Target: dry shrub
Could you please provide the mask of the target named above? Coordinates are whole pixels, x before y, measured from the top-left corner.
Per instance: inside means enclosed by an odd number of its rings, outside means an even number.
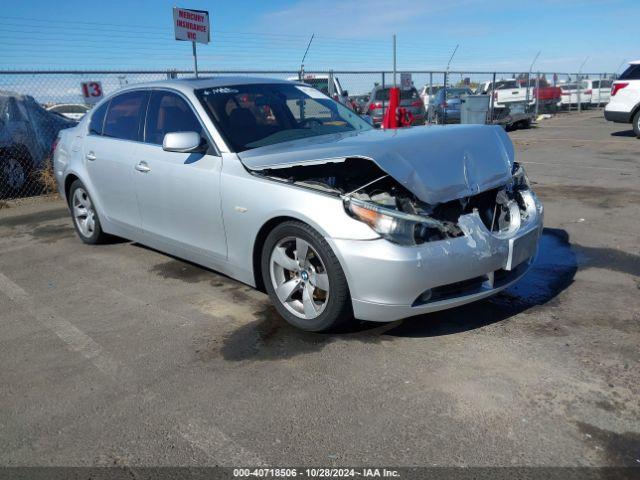
[[[42,193],[47,194],[51,194],[57,192],[57,184],[54,173],[53,169],[53,165],[51,159],[47,158],[43,163],[42,167],[35,172],[35,177],[39,184],[42,188]]]

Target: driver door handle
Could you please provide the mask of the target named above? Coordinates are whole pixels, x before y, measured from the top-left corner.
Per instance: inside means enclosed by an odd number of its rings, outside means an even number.
[[[86,159],[92,161],[94,161],[96,158],[96,156],[93,151],[91,151],[86,154]]]
[[[135,167],[135,169],[141,172],[146,173],[150,171],[151,170],[146,161],[140,161]]]

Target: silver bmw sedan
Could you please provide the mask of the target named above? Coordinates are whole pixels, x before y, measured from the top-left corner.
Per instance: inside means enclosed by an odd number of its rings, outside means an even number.
[[[61,131],[54,154],[54,167],[60,193],[68,203],[78,237],[87,244],[103,243],[113,234],[213,269],[268,293],[279,313],[290,323],[307,331],[327,331],[353,318],[384,322],[457,306],[493,295],[523,277],[533,260],[542,228],[543,208],[529,184],[524,168],[514,161],[513,144],[500,127],[468,125],[377,130],[357,114],[304,83],[240,76],[141,83],[118,91],[93,108],[76,127]]]

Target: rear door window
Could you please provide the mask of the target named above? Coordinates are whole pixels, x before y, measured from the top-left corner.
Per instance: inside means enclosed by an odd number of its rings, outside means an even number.
[[[188,103],[182,97],[175,93],[166,91],[154,91],[151,95],[147,116],[145,130],[145,142],[160,145],[163,143],[164,136],[168,133],[179,132],[195,132],[203,136],[202,126]]]
[[[148,91],[134,91],[121,94],[113,98],[110,102],[103,128],[103,135],[112,138],[116,138],[126,140],[138,141],[141,136],[141,124],[145,113],[148,96]]]
[[[109,103],[110,102],[106,102],[99,107],[93,112],[91,116],[91,120],[89,126],[89,133],[95,135],[102,135],[104,120],[105,116]]]

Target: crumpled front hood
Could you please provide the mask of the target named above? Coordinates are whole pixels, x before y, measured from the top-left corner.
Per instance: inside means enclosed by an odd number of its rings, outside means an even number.
[[[327,135],[276,144],[245,151],[238,154],[244,165],[251,170],[258,170],[341,161],[347,158],[359,157],[369,159],[423,201],[433,205],[455,199],[470,196],[505,184],[511,177],[511,170],[514,158],[514,150],[511,140],[500,126],[458,125],[456,126],[418,127],[394,130],[374,130],[358,133]]]

